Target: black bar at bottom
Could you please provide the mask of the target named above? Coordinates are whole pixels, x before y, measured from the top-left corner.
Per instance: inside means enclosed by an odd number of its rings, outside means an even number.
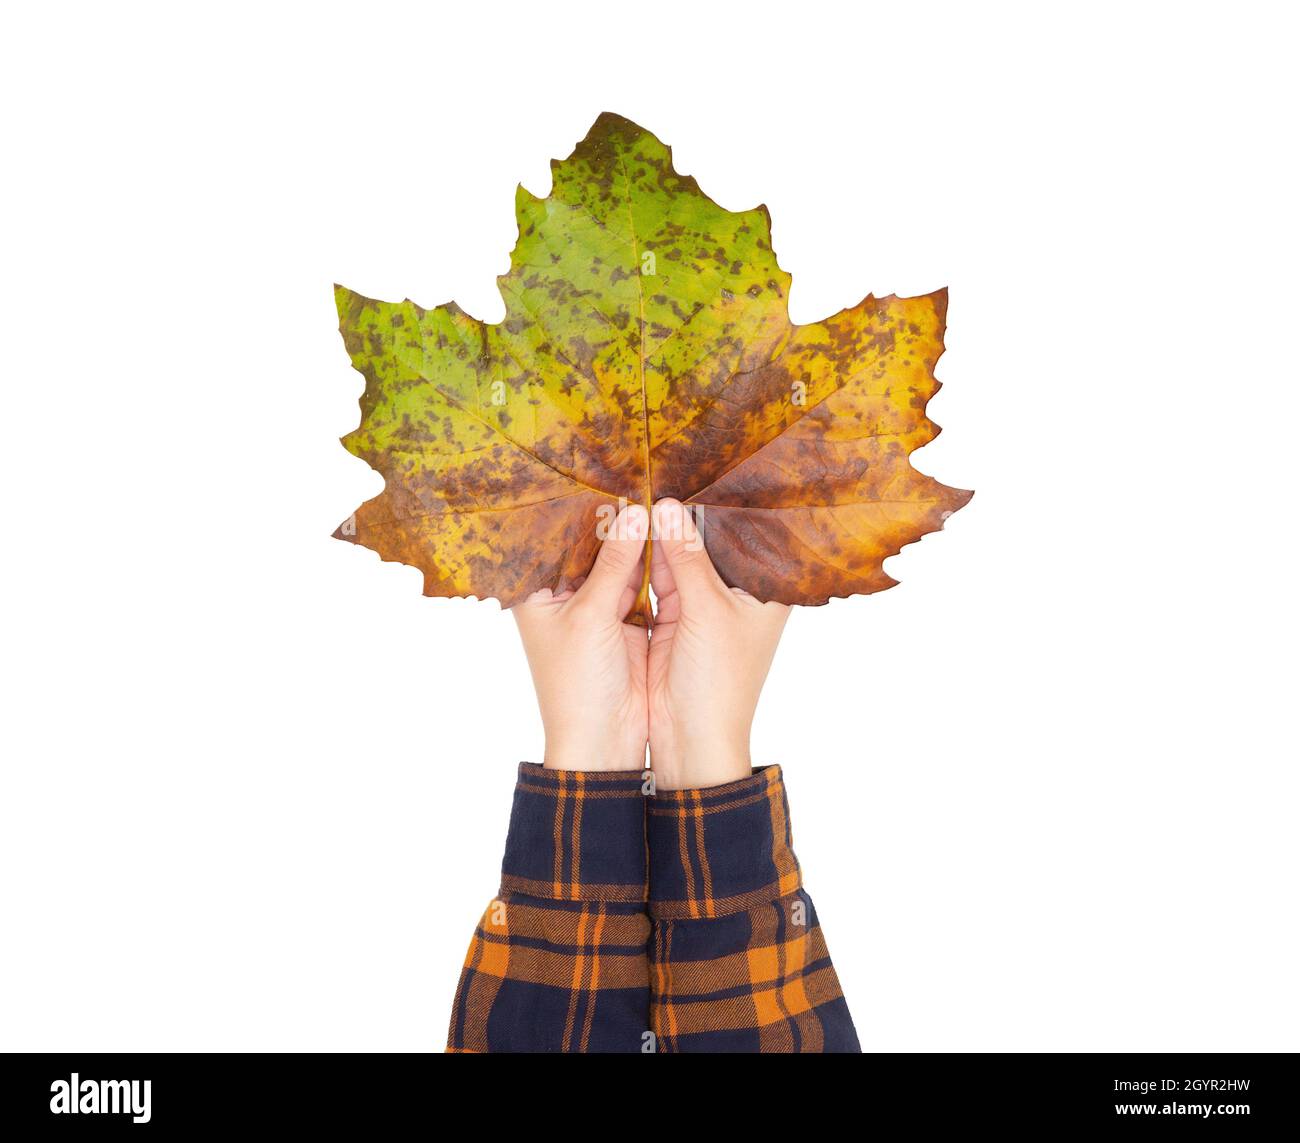
[[[1223,1134],[1294,1129],[1300,1107],[1300,1058],[1295,1054],[927,1054],[824,1057],[754,1056],[706,1059],[701,1066],[654,1057],[600,1056],[557,1062],[538,1056],[502,1057],[486,1062],[426,1055],[226,1054],[9,1054],[0,1061],[0,1130],[16,1125],[39,1131],[185,1131],[287,1127],[361,1133],[408,1128],[463,1130],[464,1116],[494,1135],[516,1124],[529,1133],[561,1129],[605,1136],[649,1130],[648,1116],[677,1116],[683,1132],[695,1135],[701,1122],[725,1124],[738,1113],[773,1125],[802,1121],[819,1135],[835,1134],[825,1112],[852,1115],[849,1127],[1017,1127],[1149,1132],[1171,1128]]]

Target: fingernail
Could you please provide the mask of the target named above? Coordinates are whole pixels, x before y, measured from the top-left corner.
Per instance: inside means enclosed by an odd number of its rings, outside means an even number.
[[[669,538],[676,538],[680,536],[681,505],[677,501],[665,500],[654,504],[654,519],[656,538],[660,539]]]
[[[644,540],[648,532],[649,517],[645,508],[639,504],[633,504],[627,508],[625,517],[626,535],[630,540]]]

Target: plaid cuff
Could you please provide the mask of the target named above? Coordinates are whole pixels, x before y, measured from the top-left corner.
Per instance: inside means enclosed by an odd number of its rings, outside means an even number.
[[[792,846],[787,802],[779,765],[755,769],[750,777],[722,786],[700,790],[661,791],[648,800],[646,826],[649,854],[649,912],[656,919],[712,918],[742,912],[779,899],[798,890],[802,882]]]
[[[540,764],[520,763],[502,869],[501,894],[515,893],[543,899],[591,902],[645,902],[647,894],[644,771],[588,772],[544,769]]]

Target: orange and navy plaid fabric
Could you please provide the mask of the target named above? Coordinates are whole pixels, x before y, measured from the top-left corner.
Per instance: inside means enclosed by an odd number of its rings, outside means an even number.
[[[648,1028],[649,978],[646,950],[650,927],[645,908],[647,883],[642,772],[560,772],[524,762],[519,769],[498,897],[489,904],[470,945],[453,1007],[447,1050],[457,1052],[640,1052]]]
[[[779,766],[758,770],[748,779],[713,789],[649,793],[645,772],[555,772],[527,763],[520,766],[498,897],[489,904],[471,943],[453,1005],[448,1052],[859,1052],[856,1034],[792,849],[788,808]]]
[[[709,789],[663,792],[646,802],[650,881],[652,1025],[661,1052],[860,1052],[860,1046],[810,898],[802,889],[800,868],[793,852],[788,804],[779,766],[770,766],[734,783]]]

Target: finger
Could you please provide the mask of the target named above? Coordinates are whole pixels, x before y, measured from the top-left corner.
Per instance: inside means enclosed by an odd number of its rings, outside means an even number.
[[[573,593],[569,591],[557,594],[549,587],[534,592],[508,609],[518,623],[528,622],[533,617],[554,612],[557,606],[569,598]]]
[[[620,617],[625,617],[632,611],[641,587],[644,571],[643,559],[644,555],[644,550],[631,565],[615,610]],[[634,628],[643,634],[644,630],[640,628]]]
[[[649,530],[649,517],[643,505],[633,504],[628,506],[611,521],[594,565],[586,580],[574,596],[574,603],[583,602],[621,618],[624,613],[617,609],[634,578],[638,588],[640,583],[640,564]]]
[[[673,623],[680,617],[680,605],[681,601],[671,567],[668,562],[663,543],[656,539],[652,544],[651,575],[651,584],[656,601],[655,616],[656,628]]]
[[[725,591],[725,587],[713,566],[690,513],[677,500],[665,499],[654,505],[654,549],[662,552],[667,569],[671,574],[672,593],[680,596],[682,606],[689,608],[694,599],[703,599],[706,595]],[[652,584],[654,571],[652,558]]]
[[[509,609],[514,613],[518,613],[522,609],[533,609],[550,607],[557,603],[562,602],[574,594],[573,590],[567,590],[560,592],[554,592],[552,588],[546,587],[532,593]]]

